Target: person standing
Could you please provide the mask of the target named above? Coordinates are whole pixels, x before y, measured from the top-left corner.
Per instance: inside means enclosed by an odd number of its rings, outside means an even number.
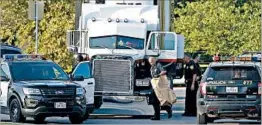
[[[199,81],[200,83],[202,73],[201,72],[201,68],[199,64],[199,58],[196,54],[193,58],[197,69],[197,81],[199,85]]]
[[[82,55],[80,54],[78,54],[76,58],[76,61],[73,68],[72,67],[71,74],[73,72],[76,67],[80,62],[84,61],[84,59]]]
[[[185,109],[185,114],[184,112],[183,116],[196,116],[196,104],[197,86],[198,86],[197,81],[197,67],[195,63],[191,58],[189,55],[185,55],[185,56],[184,60],[186,64],[185,69],[185,76],[186,92]]]
[[[161,107],[164,111],[165,109],[168,113],[168,118],[171,118],[172,116],[172,106],[164,106],[160,107],[160,103],[154,91],[152,92],[152,96],[154,99],[153,106],[155,113],[154,112],[154,117],[151,118],[151,120],[160,120],[160,113]],[[166,70],[164,70],[164,69],[160,63],[157,63],[155,58],[154,57],[150,57],[149,60],[150,66],[151,64],[151,70],[150,68],[152,78],[158,78],[163,75],[166,75]]]

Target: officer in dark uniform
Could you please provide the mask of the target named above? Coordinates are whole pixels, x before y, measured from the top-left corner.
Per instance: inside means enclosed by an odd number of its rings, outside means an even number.
[[[76,67],[80,62],[84,61],[84,59],[82,55],[80,54],[78,54],[76,58],[76,62],[73,68],[72,69],[71,74],[73,72]]]
[[[153,106],[155,112],[154,115],[155,116],[150,119],[153,120],[160,120],[160,110],[163,109],[161,110],[166,110],[168,114],[168,118],[171,118],[172,116],[172,107],[170,106],[164,106],[160,107],[160,103],[154,91],[152,93],[153,101],[154,99]],[[149,60],[150,66],[151,64],[151,70],[150,68],[152,78],[158,78],[162,75],[165,75],[166,74],[166,70],[164,69],[160,63],[157,63],[155,58],[154,57],[150,57]]]
[[[202,74],[201,72],[201,68],[198,62],[199,62],[199,56],[197,54],[193,56],[194,61],[196,65],[197,71],[197,79],[198,85],[200,83]]]
[[[185,109],[185,114],[184,112],[183,116],[196,116],[196,97],[198,85],[197,82],[197,67],[195,63],[191,58],[189,55],[185,55],[185,57],[184,59],[186,64],[185,67],[185,74],[186,92]]]

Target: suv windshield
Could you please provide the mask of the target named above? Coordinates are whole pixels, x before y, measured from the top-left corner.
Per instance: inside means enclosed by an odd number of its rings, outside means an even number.
[[[20,81],[39,80],[69,80],[67,74],[62,70],[63,69],[54,63],[50,62],[13,62],[10,66],[10,71],[11,69],[12,76],[15,81]]]
[[[144,39],[130,37],[124,36],[120,36],[117,35],[113,36],[109,36],[95,37],[91,37],[90,40],[90,48],[101,48],[105,47],[109,49],[130,49],[130,47],[136,49],[143,49],[144,47]]]
[[[260,81],[260,78],[259,73],[256,69],[255,67],[243,67],[226,67],[222,66],[224,67],[211,67],[208,72],[207,75],[207,80],[247,80]]]

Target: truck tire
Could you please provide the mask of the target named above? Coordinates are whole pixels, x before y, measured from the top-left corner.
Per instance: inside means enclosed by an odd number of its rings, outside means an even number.
[[[84,118],[79,115],[71,115],[70,114],[69,119],[72,125],[73,124],[83,124],[81,123],[85,120],[82,119]]]
[[[103,104],[103,100],[102,96],[95,96],[94,99],[94,107],[95,109],[99,109],[102,105]]]
[[[44,123],[44,122],[46,118],[45,116],[36,116],[35,118],[34,116],[35,123],[39,124]]]
[[[207,119],[205,118],[207,118],[206,114],[201,114],[203,115],[198,114],[197,117],[197,124],[199,125],[203,124],[207,124]]]
[[[13,98],[10,103],[9,108],[10,114],[9,112],[10,118],[10,120],[13,122],[24,122],[26,119],[26,117],[24,117],[21,111],[21,107],[19,101],[15,98]]]
[[[207,117],[207,115],[205,114],[201,114],[203,115],[198,114],[197,117],[197,124],[202,124],[213,123],[214,121],[214,119],[212,118]]]

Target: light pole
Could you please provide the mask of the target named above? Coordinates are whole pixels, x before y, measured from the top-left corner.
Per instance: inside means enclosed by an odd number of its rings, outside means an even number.
[[[36,21],[35,26],[36,24],[35,35],[36,35],[35,38],[35,43],[36,41],[35,46],[35,54],[38,54],[38,4],[36,0],[35,3],[35,23]]]
[[[260,14],[261,12],[260,17],[260,27],[261,25],[260,29],[261,28],[260,34],[261,36],[260,37],[260,42],[261,46],[260,50],[261,48],[260,52],[261,50],[261,55],[259,55],[262,56],[262,0],[260,2],[261,5]],[[262,67],[262,58],[260,57],[261,61],[261,69]],[[261,76],[261,81],[259,82],[262,82],[262,78]],[[261,98],[262,101],[262,96],[260,96]],[[261,110],[262,112],[262,108],[261,106]],[[262,120],[262,115],[261,118]],[[261,71],[261,70],[260,69],[260,71]],[[262,94],[261,93],[261,95],[262,95]]]
[[[30,0],[28,3],[29,6],[28,11],[28,17],[30,20],[34,20],[35,22],[35,54],[38,54],[38,21],[42,19],[43,18],[44,10],[44,3],[43,1],[33,0],[35,1]]]

